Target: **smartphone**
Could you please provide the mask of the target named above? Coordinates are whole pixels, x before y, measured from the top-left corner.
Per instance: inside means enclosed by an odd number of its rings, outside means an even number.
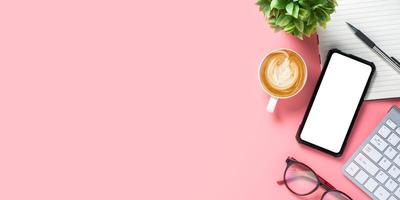
[[[375,71],[375,67],[373,63],[343,52],[337,49],[333,49],[328,52],[327,58],[313,94],[303,119],[299,127],[296,137],[298,142],[320,150],[334,156],[339,157],[343,152],[353,125],[360,107],[366,94],[372,76]]]

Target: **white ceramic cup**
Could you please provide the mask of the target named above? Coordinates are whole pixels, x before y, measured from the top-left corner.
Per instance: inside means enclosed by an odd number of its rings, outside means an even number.
[[[270,98],[267,104],[266,109],[267,111],[271,113],[274,112],[276,106],[279,99],[287,99],[292,97],[296,95],[303,89],[305,84],[307,80],[307,76],[308,74],[307,70],[307,66],[300,54],[290,49],[282,48],[284,49],[277,49],[270,52],[264,57],[260,64],[259,69],[259,78],[260,84],[265,92],[270,95]],[[289,51],[295,54],[300,58],[304,65],[305,69],[305,75],[303,83],[301,87],[293,94],[289,96],[282,97],[276,96],[269,91],[269,90],[265,88],[263,82],[262,84],[261,75],[261,71],[263,68],[263,66],[262,66],[264,62],[268,57],[268,56],[277,51]]]

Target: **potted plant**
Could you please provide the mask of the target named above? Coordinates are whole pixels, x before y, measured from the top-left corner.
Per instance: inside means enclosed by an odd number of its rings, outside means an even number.
[[[334,12],[337,5],[336,0],[258,0],[257,4],[260,10],[265,16],[270,26],[278,30],[282,30],[295,36],[301,39],[305,36],[309,37],[312,34],[316,32],[318,25],[325,28],[326,24],[330,19],[330,15]]]

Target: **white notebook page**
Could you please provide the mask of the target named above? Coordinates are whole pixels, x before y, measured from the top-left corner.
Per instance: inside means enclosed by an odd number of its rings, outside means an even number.
[[[326,29],[318,28],[321,62],[323,66],[327,53],[331,48],[336,48],[346,53],[352,54],[369,61],[374,62],[376,67],[376,71],[365,99],[367,100],[389,98],[395,98],[400,97],[400,74],[389,64],[382,58],[375,53],[357,37],[352,32],[345,22],[348,22],[360,30],[370,38],[379,47],[390,56],[394,57],[400,61],[400,0],[338,0],[338,6],[335,13],[331,14],[331,20],[327,25]]]

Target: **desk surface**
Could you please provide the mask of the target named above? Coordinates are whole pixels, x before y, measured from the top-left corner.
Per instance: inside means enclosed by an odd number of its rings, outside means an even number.
[[[164,32],[170,39],[162,43],[168,46],[161,55],[161,60],[152,61],[165,67],[157,77],[168,85],[161,92],[155,91],[149,96],[161,100],[154,102],[154,110],[150,115],[158,118],[159,125],[152,125],[152,135],[142,136],[149,141],[155,141],[153,148],[144,146],[150,159],[153,171],[148,171],[142,177],[143,181],[151,176],[162,181],[150,182],[158,192],[143,190],[142,197],[149,195],[158,200],[166,195],[175,199],[223,200],[266,199],[296,199],[287,189],[276,185],[275,181],[281,178],[285,165],[284,161],[287,156],[293,156],[309,165],[338,188],[359,200],[369,198],[341,174],[341,168],[346,160],[386,113],[393,104],[400,105],[400,100],[367,102],[363,105],[344,155],[338,159],[299,145],[295,140],[295,134],[319,74],[318,44],[315,37],[302,41],[282,33],[275,33],[266,26],[263,18],[252,1],[214,1],[210,3],[199,4],[192,14],[183,19],[177,14],[166,18],[172,21],[171,28]],[[299,95],[292,99],[278,103],[277,111],[273,116],[264,110],[268,98],[259,87],[257,76],[259,63],[264,55],[271,50],[282,47],[295,49],[305,58],[310,74],[306,87]],[[179,13],[187,13],[171,8]],[[149,130],[145,125],[142,130]],[[141,43],[144,47],[148,43]],[[149,62],[142,59],[142,63]]]
[[[344,155],[337,159],[296,144],[295,133],[319,73],[318,48],[315,37],[301,41],[283,33],[275,33],[267,27],[254,1],[181,1],[72,1],[59,2],[41,1],[8,1],[1,6],[2,26],[0,89],[2,94],[0,108],[0,199],[58,199],[215,200],[238,200],[297,199],[285,188],[274,184],[282,175],[287,156],[293,156],[309,165],[338,188],[359,200],[368,198],[341,174],[341,166],[393,104],[400,105],[399,100],[367,102],[363,106]],[[265,112],[267,97],[260,88],[257,77],[258,66],[263,56],[270,50],[283,47],[297,50],[304,58],[311,74],[304,91],[292,99],[280,102],[274,115]]]

